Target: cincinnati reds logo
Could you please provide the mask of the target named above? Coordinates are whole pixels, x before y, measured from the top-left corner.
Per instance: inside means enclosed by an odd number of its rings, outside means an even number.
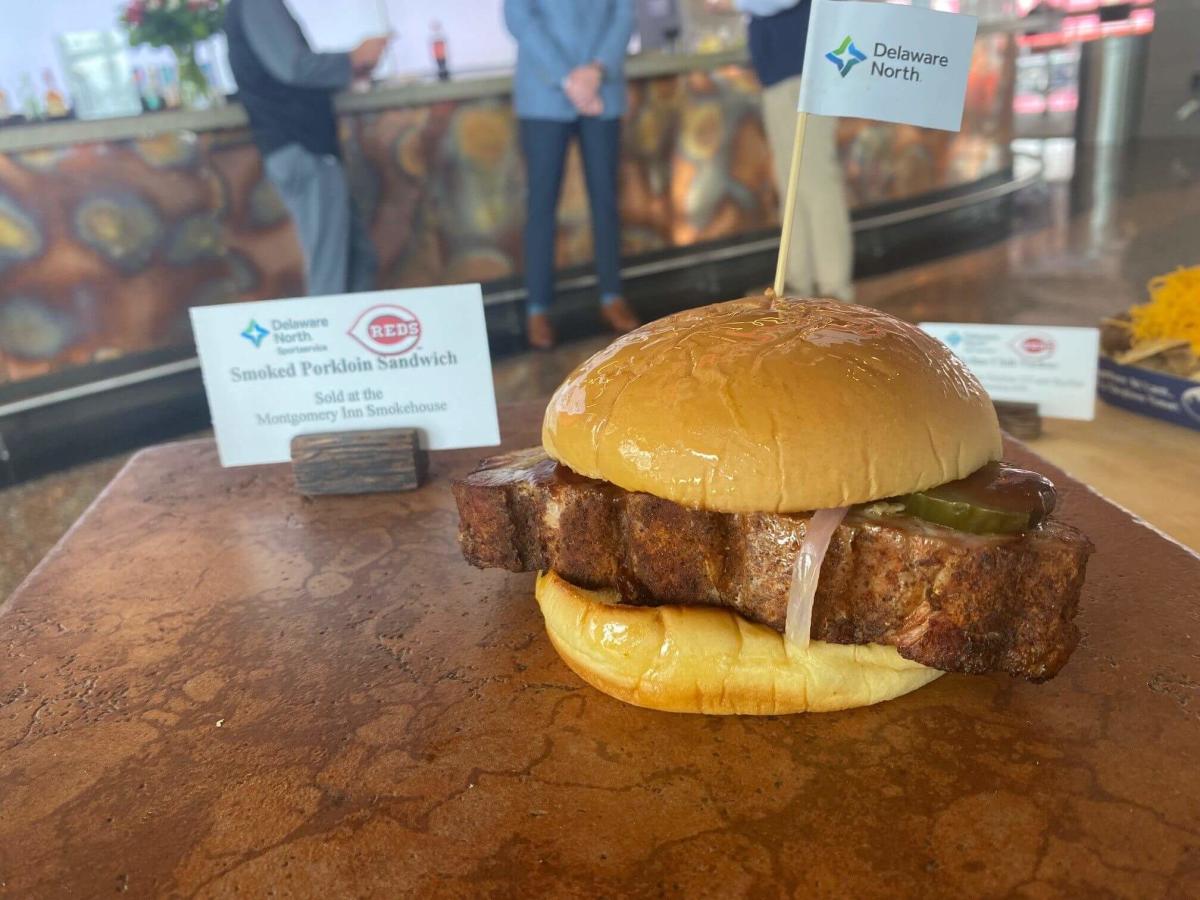
[[[1022,356],[1032,359],[1047,359],[1054,355],[1056,348],[1055,340],[1047,335],[1029,334],[1017,337],[1012,343],[1013,349]]]
[[[416,347],[422,337],[422,326],[416,315],[406,308],[394,305],[380,305],[366,309],[347,333],[370,352],[384,356],[395,356],[404,354]]]

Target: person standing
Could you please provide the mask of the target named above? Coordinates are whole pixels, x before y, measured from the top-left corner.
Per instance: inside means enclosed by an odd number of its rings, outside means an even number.
[[[567,150],[572,137],[579,141],[589,201],[602,317],[615,332],[626,333],[641,323],[621,294],[619,219],[617,205],[617,180],[620,146],[620,119],[625,109],[624,54],[634,26],[633,0],[504,0],[505,23],[519,46],[513,92],[521,146],[526,161],[528,192],[524,243],[528,341],[536,349],[550,349],[557,339],[548,313],[553,301],[557,208]]]
[[[786,274],[787,292],[800,296],[820,295],[848,302],[853,299],[853,242],[841,164],[837,155],[836,118],[809,115],[796,194],[795,218]],[[787,189],[811,4],[811,0],[707,0],[708,9],[717,12],[742,12],[750,14],[747,39],[752,63],[763,89],[763,118],[783,208],[782,192]]]
[[[252,134],[263,158],[266,175],[278,191],[293,220],[304,254],[308,295],[316,296],[373,289],[377,262],[365,224],[354,205],[341,157],[334,101],[336,93],[349,87],[355,79],[369,76],[378,63],[389,38],[370,37],[348,53],[315,53],[283,0],[229,0],[225,22],[230,64],[238,87],[238,95],[249,116]]]

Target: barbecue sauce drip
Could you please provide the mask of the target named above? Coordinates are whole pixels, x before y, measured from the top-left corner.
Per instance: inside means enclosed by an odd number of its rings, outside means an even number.
[[[990,462],[965,478],[943,484],[931,489],[897,498],[909,515],[959,530],[979,534],[997,533],[1004,534],[1018,533],[1035,527],[1050,515],[1056,504],[1056,495],[1053,483],[1040,474],[1000,462]]]

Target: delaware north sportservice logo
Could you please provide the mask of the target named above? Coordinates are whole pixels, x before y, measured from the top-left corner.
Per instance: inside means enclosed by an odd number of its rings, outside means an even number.
[[[835,65],[844,79],[858,63],[863,62],[868,58],[854,44],[851,36],[847,35],[839,47],[825,54],[825,58]]]
[[[271,331],[261,326],[256,320],[251,319],[245,330],[239,335],[251,342],[255,348],[260,348],[263,342],[269,335]]]

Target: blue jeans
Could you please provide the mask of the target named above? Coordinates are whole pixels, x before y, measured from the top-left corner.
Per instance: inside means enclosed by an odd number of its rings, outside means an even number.
[[[573,121],[519,119],[519,134],[527,170],[527,214],[524,235],[525,277],[527,292],[527,312],[546,313],[553,300],[557,209],[567,149],[572,136],[577,136],[581,149],[592,224],[595,261],[601,302],[607,304],[621,295],[620,271],[619,220],[617,205],[617,179],[620,143],[620,119],[582,117]]]

